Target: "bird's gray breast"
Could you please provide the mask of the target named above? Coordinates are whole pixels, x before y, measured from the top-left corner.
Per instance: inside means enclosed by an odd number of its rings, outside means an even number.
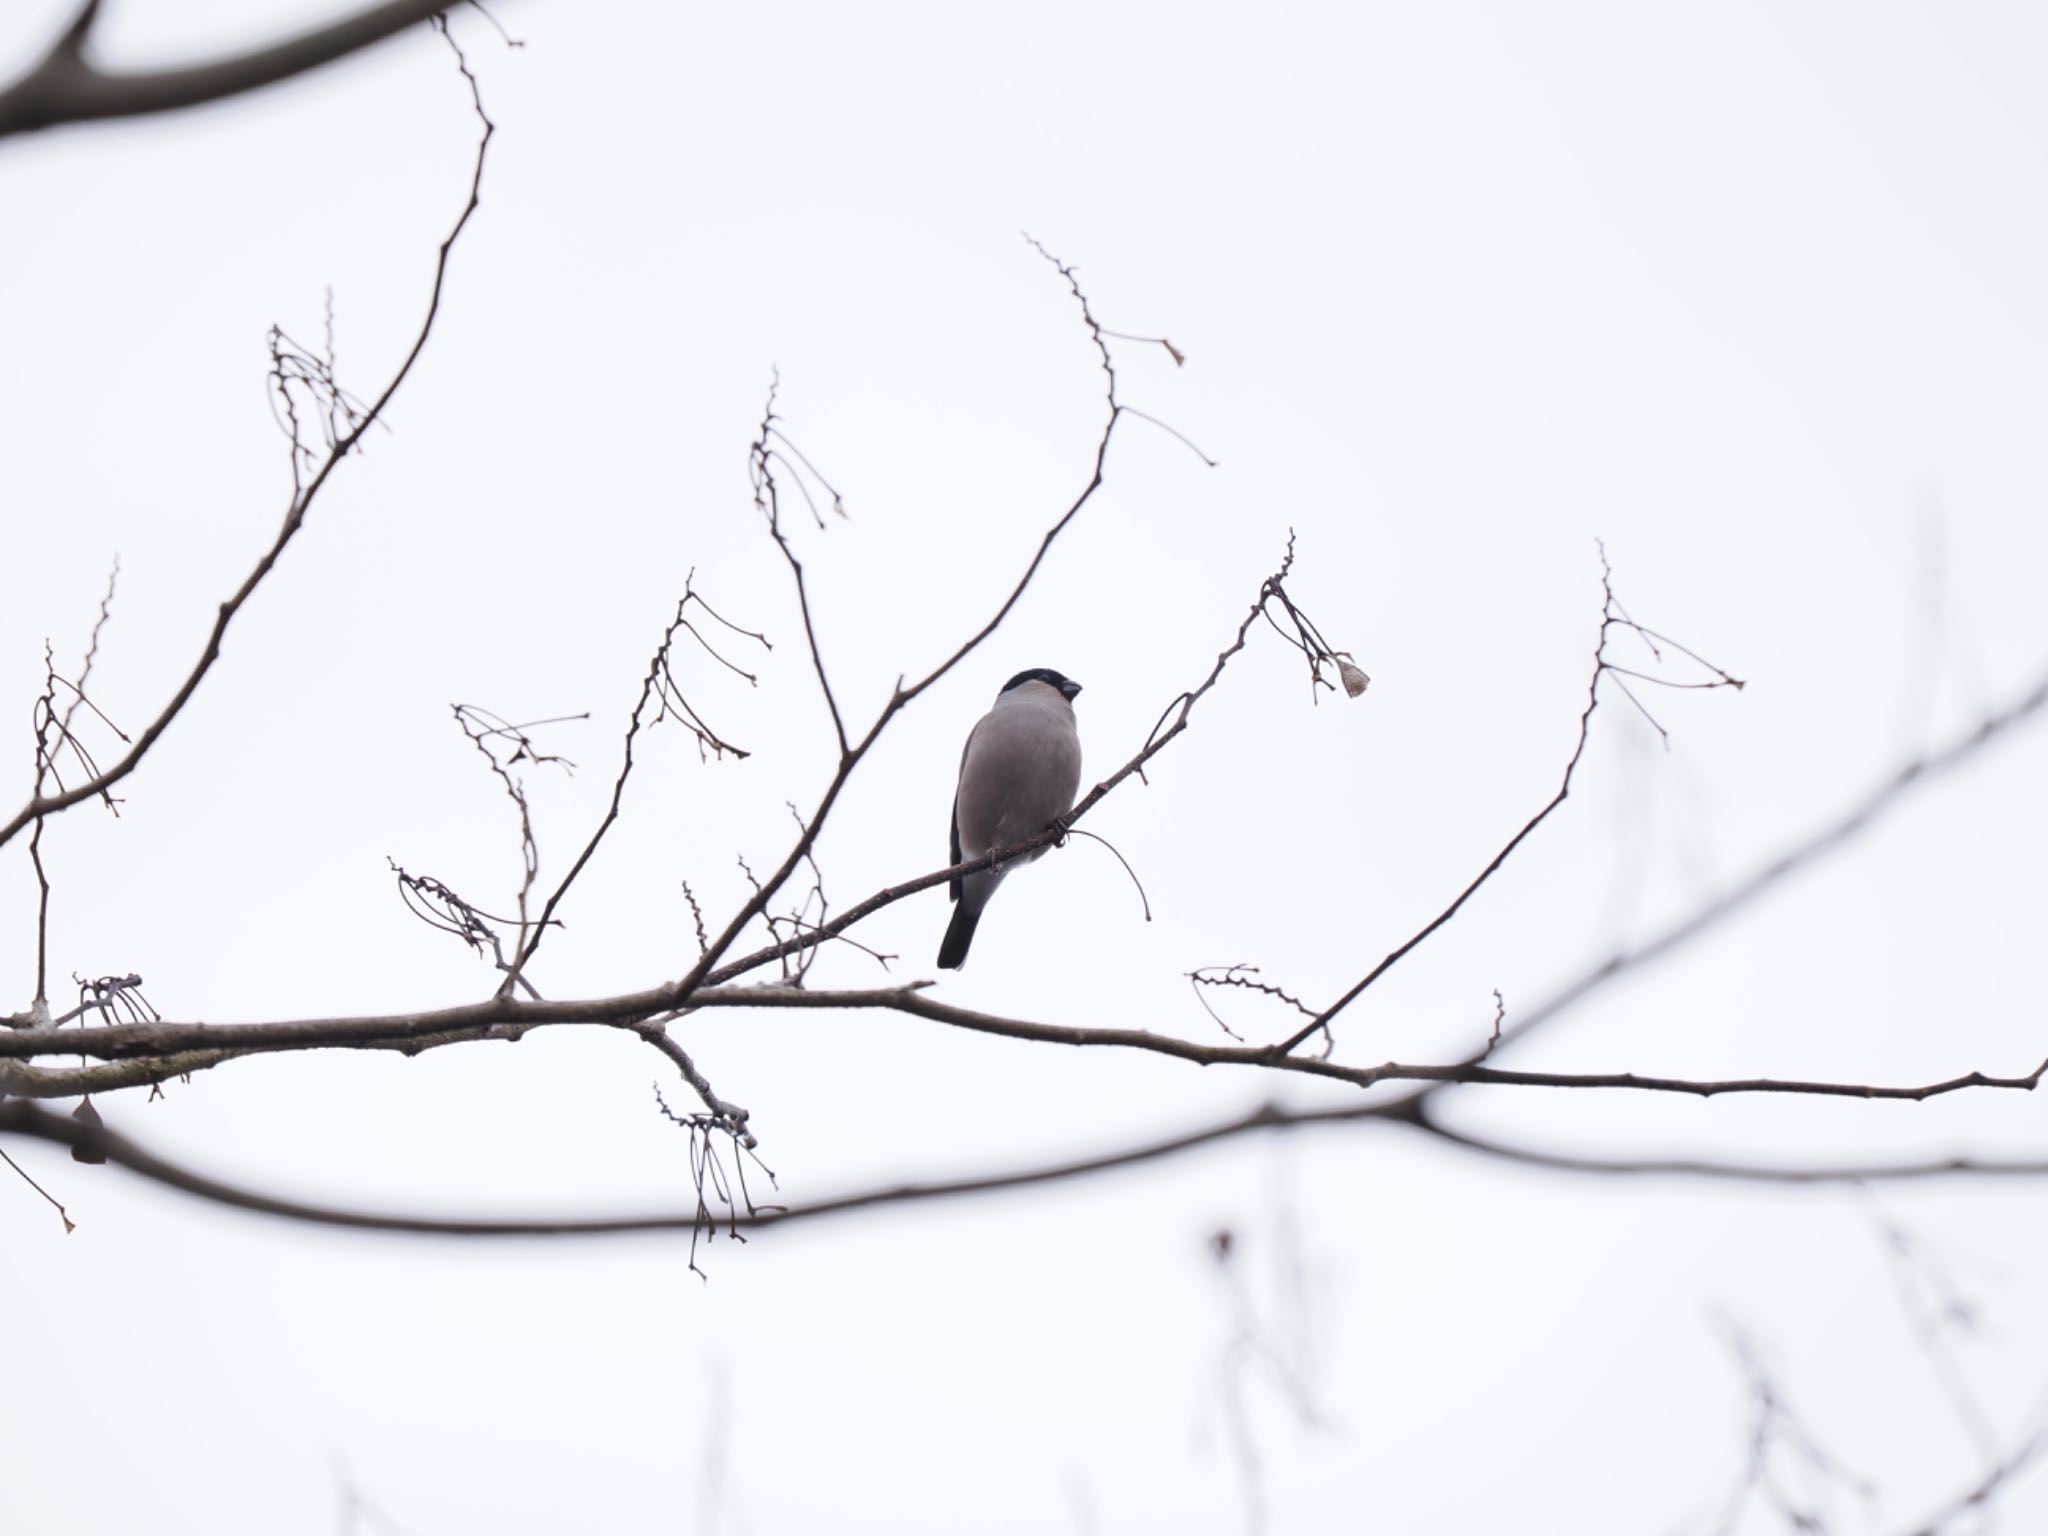
[[[1072,707],[1053,690],[1035,682],[1006,693],[974,729],[964,752],[957,815],[960,847],[965,858],[1020,842],[1036,834],[1072,807],[1080,780],[1081,752]]]

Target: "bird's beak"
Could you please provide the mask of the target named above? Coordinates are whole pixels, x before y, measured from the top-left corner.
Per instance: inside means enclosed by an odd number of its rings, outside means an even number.
[[[1069,679],[1062,686],[1060,690],[1064,698],[1071,702],[1082,690],[1082,685]]]

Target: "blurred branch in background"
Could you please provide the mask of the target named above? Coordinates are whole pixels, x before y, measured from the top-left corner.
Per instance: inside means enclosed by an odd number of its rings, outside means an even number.
[[[1922,1536],[1991,1528],[1996,1500],[2048,1450],[2048,1427],[2037,1401],[2023,1424],[2008,1435],[1997,1429],[1951,1344],[1955,1336],[1981,1328],[1986,1309],[1963,1293],[1949,1267],[1926,1237],[1886,1214],[1873,1201],[1870,1212],[1905,1325],[1942,1387],[1937,1399],[1909,1393],[1912,1406],[1946,1418],[1977,1469],[1952,1479],[1959,1491],[1938,1502],[1931,1513],[1903,1526],[1886,1518],[1886,1475],[1853,1467],[1825,1445],[1808,1417],[1793,1407],[1779,1366],[1750,1329],[1720,1309],[1715,1319],[1748,1386],[1749,1426],[1742,1468],[1710,1530],[1713,1536],[1739,1536],[1767,1529],[1807,1534],[1841,1529],[1843,1501],[1854,1502],[1856,1528]],[[1913,1425],[1918,1454],[1912,1465],[1887,1471],[1922,1478],[1949,1454],[1936,1425]],[[1870,1371],[1897,1370],[1899,1360],[1868,1350]]]
[[[338,61],[454,8],[447,0],[386,0],[285,39],[183,67],[139,72],[110,72],[97,67],[88,56],[102,15],[102,0],[88,0],[29,71],[0,91],[0,138],[76,123],[164,113],[218,101],[275,84]]]

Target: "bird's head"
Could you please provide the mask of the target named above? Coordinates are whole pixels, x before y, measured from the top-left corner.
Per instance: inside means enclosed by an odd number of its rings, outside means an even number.
[[[1037,682],[1052,687],[1070,702],[1082,691],[1082,685],[1049,668],[1035,668],[1016,674],[1004,686],[1001,692],[1007,693],[1026,683]]]

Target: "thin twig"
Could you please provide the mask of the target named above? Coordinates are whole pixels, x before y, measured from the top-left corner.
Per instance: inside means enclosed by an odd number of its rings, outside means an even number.
[[[1319,633],[1286,595],[1284,583],[1293,565],[1295,540],[1291,532],[1278,570],[1264,580],[1230,642],[1216,657],[1204,679],[1169,702],[1138,751],[1117,770],[1090,790],[1060,822],[1008,848],[886,887],[848,909],[818,930],[775,942],[707,972],[703,979],[707,984],[720,985],[761,966],[779,961],[799,948],[829,940],[884,907],[913,894],[981,869],[1000,865],[1056,843],[1121,784],[1133,777],[1142,777],[1145,766],[1186,730],[1196,705],[1217,685],[1230,661],[1245,648],[1250,631],[1262,616],[1270,620],[1269,605],[1278,603],[1296,622],[1296,633],[1281,632],[1308,660],[1312,681],[1320,679],[1320,667],[1348,665],[1326,646]],[[879,721],[859,750],[863,751],[881,729]],[[815,815],[810,825],[814,829],[821,819]],[[897,701],[906,697],[899,685]]]
[[[334,472],[381,417],[423,352],[440,311],[452,250],[478,207],[487,151],[496,127],[484,110],[477,82],[459,48],[449,38],[482,128],[465,205],[438,250],[426,313],[401,364],[356,427],[339,439],[308,483],[294,489],[278,533],[234,593],[220,605],[199,658],[179,688],[124,755],[105,772],[50,796],[38,793],[0,828],[1,846],[38,818],[53,815],[108,790],[133,772],[184,709],[219,658],[227,630],[303,526],[309,510]],[[269,51],[291,66],[266,74],[267,64],[235,89],[243,89],[321,63],[430,14],[433,8],[419,3],[390,4]],[[63,70],[82,69],[76,53],[93,21],[97,6],[89,4],[52,56]],[[59,119],[49,118],[23,124],[20,100],[0,95],[0,134]],[[232,75],[249,67],[245,61],[150,77],[157,80]],[[204,93],[147,106],[128,104],[122,111],[154,110],[231,93],[209,86]],[[71,118],[112,115],[102,111],[71,114]]]
[[[744,930],[762,916],[771,900],[805,860],[852,775],[897,714],[966,659],[996,630],[1023,596],[1061,533],[1079,516],[1103,483],[1105,463],[1119,415],[1113,361],[1075,272],[1032,242],[1065,279],[1076,301],[1105,375],[1108,414],[1097,442],[1089,479],[1064,513],[1046,530],[1033,557],[992,617],[919,681],[906,684],[901,678],[864,735],[851,744],[842,728],[838,733],[841,744],[838,766],[797,838],[775,870],[738,909],[680,981],[681,990],[689,993],[709,979]],[[830,932],[803,933],[747,958],[743,969],[778,959],[835,934],[837,927]],[[836,726],[840,724],[836,700],[827,690]],[[772,395],[767,419],[773,424]],[[851,921],[843,915],[838,929]]]
[[[1801,872],[1853,841],[1920,790],[1972,761],[1983,750],[2048,710],[2048,668],[2044,668],[2031,687],[2004,707],[1989,713],[1947,746],[1906,762],[1838,817],[1769,860],[1725,891],[1635,947],[1618,950],[1527,1010],[1501,1034],[1500,1046],[1514,1045],[1618,977],[1667,957],[1743,910],[1785,880]]]
[[[1327,1029],[1330,1022],[1388,972],[1443,927],[1493,878],[1520,846],[1536,832],[1567,799],[1590,740],[1591,725],[1599,703],[1601,680],[1614,670],[1606,654],[1610,635],[1615,627],[1639,628],[1620,613],[1604,546],[1600,550],[1603,603],[1584,706],[1580,713],[1576,737],[1558,786],[1551,798],[1515,832],[1457,895],[1430,920],[1389,953],[1335,1001],[1274,1050],[1281,1055],[1291,1052],[1317,1031]],[[1707,686],[1742,686],[1741,682],[1705,662],[1721,681]]]

